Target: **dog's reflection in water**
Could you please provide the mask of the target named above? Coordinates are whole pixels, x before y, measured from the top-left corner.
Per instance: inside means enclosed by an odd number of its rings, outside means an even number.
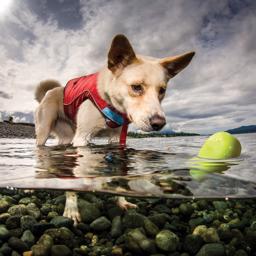
[[[184,189],[184,186],[173,182],[168,188],[168,183],[162,186],[163,183],[160,178],[161,166],[167,166],[165,153],[147,150],[136,150],[129,148],[122,148],[118,146],[98,146],[92,145],[90,146],[77,148],[65,146],[43,147],[37,148],[37,178],[56,178],[68,180],[72,186],[72,181],[74,185],[73,189],[76,189],[74,179],[82,180],[84,190],[88,191],[109,192],[119,194],[139,196],[163,196],[164,193],[172,191],[178,187]],[[70,217],[71,215],[75,223],[80,222],[80,217],[77,204],[77,195],[73,192],[66,192],[66,204],[64,216]],[[137,207],[136,205],[126,201],[124,197],[118,195],[117,200],[117,204],[124,209]]]

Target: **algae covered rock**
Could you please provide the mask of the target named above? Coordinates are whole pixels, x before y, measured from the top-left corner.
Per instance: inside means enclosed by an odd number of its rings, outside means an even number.
[[[50,222],[51,223],[57,227],[64,227],[71,228],[73,226],[74,222],[72,219],[62,216],[57,216],[53,218],[52,219]]]
[[[79,209],[80,215],[82,222],[89,223],[90,223],[99,217],[100,217],[101,214],[99,209],[93,204],[81,199],[78,202]]]
[[[4,225],[0,225],[0,239],[3,240],[4,240],[10,237],[10,232]]]
[[[142,227],[144,223],[144,221],[146,217],[144,215],[140,214],[133,210],[129,210],[131,211],[127,211],[122,220],[122,224],[124,228],[135,228]]]
[[[146,252],[150,253],[154,253],[156,250],[154,241],[147,238],[145,234],[139,228],[135,228],[137,229],[134,229],[129,232],[128,233],[125,240],[126,244],[126,247],[132,251],[138,253]]]
[[[8,241],[8,245],[13,249],[20,253],[27,251],[29,249],[26,243],[24,242],[20,239],[16,237],[11,237]]]
[[[102,231],[106,230],[111,227],[111,223],[105,216],[101,216],[103,217],[100,217],[94,220],[90,225],[91,228],[96,231]]]
[[[225,248],[222,244],[218,243],[212,243],[210,244],[206,244],[202,246],[200,250],[196,255],[197,256],[225,256]]]
[[[72,254],[72,252],[67,246],[63,245],[53,245],[51,249],[51,256],[71,256]]]
[[[151,221],[147,218],[144,221],[144,228],[146,232],[149,236],[155,237],[159,232],[159,228]]]
[[[162,230],[157,234],[155,239],[157,247],[162,250],[171,252],[175,251],[179,243],[179,239],[177,235],[174,233],[168,230]]]
[[[203,240],[207,243],[211,243],[218,242],[220,240],[216,229],[214,228],[208,228],[204,225],[200,225],[196,227],[193,232],[193,235],[197,235],[202,237]]]
[[[198,235],[190,234],[186,236],[183,245],[184,250],[189,253],[193,255],[195,255],[199,250],[203,244],[204,243],[202,237]]]
[[[116,237],[121,236],[122,232],[122,226],[121,217],[119,216],[115,216],[117,217],[114,217],[112,221],[111,234],[112,237]]]
[[[23,233],[22,237],[21,238],[22,241],[26,243],[29,248],[35,243],[35,238],[33,234],[30,230],[25,230]]]

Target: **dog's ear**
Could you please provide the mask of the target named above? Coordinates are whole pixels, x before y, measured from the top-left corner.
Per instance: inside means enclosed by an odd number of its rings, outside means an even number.
[[[108,67],[114,74],[118,69],[122,69],[136,60],[136,56],[134,51],[129,41],[124,35],[120,34],[114,37],[108,54]]]
[[[160,64],[165,68],[170,79],[176,75],[186,67],[187,67],[190,62],[195,54],[195,52],[187,52],[189,53],[185,53],[185,54],[172,57],[168,57],[160,60]]]

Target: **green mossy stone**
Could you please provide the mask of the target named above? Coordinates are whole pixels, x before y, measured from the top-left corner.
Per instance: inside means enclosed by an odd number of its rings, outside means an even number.
[[[158,234],[160,230],[159,229],[152,221],[147,218],[144,221],[144,228],[147,234],[148,235],[152,237],[154,237]]]
[[[15,216],[11,216],[6,220],[6,224],[5,222],[7,228],[10,229],[18,228],[20,225],[20,216],[13,215]]]
[[[122,224],[124,228],[135,228],[142,227],[144,225],[144,221],[146,217],[143,215],[136,212],[132,210],[127,212],[126,213],[122,220]]]
[[[57,227],[63,227],[72,228],[74,223],[75,222],[71,219],[63,216],[57,216],[55,217],[49,222],[55,225]]]
[[[26,243],[29,248],[33,245],[34,245],[35,241],[35,238],[33,234],[30,230],[25,230],[23,233],[22,237],[21,238],[22,241]]]
[[[203,244],[204,243],[202,237],[198,235],[197,235],[190,234],[186,236],[183,245],[184,250],[192,255],[195,255],[199,250]]]
[[[20,219],[20,225],[23,230],[30,229],[28,230],[32,230],[34,226],[37,222],[37,221],[34,217],[29,215],[24,215],[26,216],[22,216]]]
[[[23,216],[28,214],[28,212],[26,206],[23,204],[19,204],[21,205],[16,205],[12,206],[8,209],[8,213],[11,215]]]
[[[225,248],[222,244],[218,243],[209,243],[211,244],[206,244],[202,246],[198,253],[197,252],[196,256],[225,256]]]
[[[100,211],[95,205],[84,200],[80,199],[78,202],[79,209],[80,215],[82,222],[89,223],[90,223],[96,219],[101,216],[101,212]]]
[[[26,243],[20,239],[16,237],[11,237],[8,241],[8,245],[13,249],[20,253],[22,253],[26,251],[28,251],[29,248],[28,247]]]
[[[122,233],[122,226],[121,217],[119,216],[117,216],[113,218],[112,222],[111,233],[110,231],[111,237],[119,237]]]
[[[63,245],[53,245],[51,249],[51,256],[71,256],[72,254],[72,252],[67,246]]]
[[[90,225],[91,228],[96,231],[103,231],[109,229],[111,227],[111,223],[105,216],[101,216],[103,217],[100,217],[93,221]]]
[[[5,212],[11,207],[11,203],[7,200],[5,199],[7,198],[4,198],[0,199],[0,213],[4,213]]]
[[[217,132],[211,136],[207,139],[202,147],[199,152],[199,157],[213,159],[227,159],[237,157],[239,157],[241,153],[241,145],[237,138],[230,134],[226,132]]]
[[[43,245],[41,244],[35,244],[37,245],[33,245],[31,249],[32,253],[33,256],[49,256],[49,249]]]
[[[156,235],[156,239],[155,239],[157,247],[162,250],[171,252],[175,251],[179,243],[179,239],[177,235],[174,233],[168,230],[162,230]]]
[[[10,232],[4,225],[0,225],[0,238],[1,240],[5,240],[10,237]]]

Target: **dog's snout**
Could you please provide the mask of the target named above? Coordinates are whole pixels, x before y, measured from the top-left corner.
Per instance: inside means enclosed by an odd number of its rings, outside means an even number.
[[[149,119],[151,127],[154,129],[152,130],[158,131],[162,129],[160,128],[163,128],[166,123],[166,121],[164,117],[157,115],[152,116],[150,119]]]

